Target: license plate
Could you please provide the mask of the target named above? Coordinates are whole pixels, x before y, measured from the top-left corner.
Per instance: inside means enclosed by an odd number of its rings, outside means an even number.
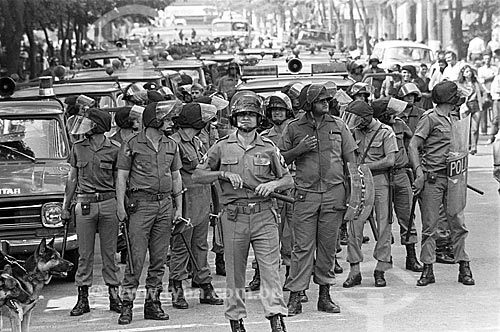
[[[47,237],[58,236],[62,234],[62,232],[56,229],[37,229],[36,232],[36,236],[39,237]]]
[[[458,159],[449,161],[447,165],[447,169],[448,177],[455,177],[467,171],[467,164],[468,166],[467,160],[467,156],[464,156]]]

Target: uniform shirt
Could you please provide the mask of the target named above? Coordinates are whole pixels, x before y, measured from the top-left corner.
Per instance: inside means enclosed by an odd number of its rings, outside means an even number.
[[[118,157],[117,168],[130,171],[129,178],[129,189],[133,191],[138,190],[153,194],[160,193],[170,193],[172,190],[172,179],[171,172],[176,171],[181,169],[182,165],[179,155],[177,143],[173,140],[165,136],[161,137],[158,147],[158,151],[156,151],[152,143],[147,137],[144,130],[135,135],[130,137],[122,144],[120,153]]]
[[[130,129],[125,130],[120,128],[109,138],[120,143],[121,144],[131,136],[135,134],[135,132]]]
[[[424,114],[425,110],[419,107],[412,105],[414,106],[408,107],[407,107],[399,117],[406,123],[412,132],[413,134],[422,115]]]
[[[316,137],[318,141],[318,147],[316,150],[307,152],[297,157],[295,161],[296,169],[296,173],[295,182],[297,187],[307,191],[320,193],[325,192],[338,184],[343,183],[345,179],[343,155],[353,152],[357,147],[345,123],[339,118],[326,114],[322,122],[316,126],[311,115],[308,111],[305,115],[298,119],[292,120],[285,129],[281,140],[278,145],[282,151],[288,151],[296,147],[305,136]]]
[[[204,170],[223,171],[239,174],[245,183],[256,188],[259,184],[286,177],[291,177],[285,162],[278,149],[270,140],[257,134],[251,145],[246,150],[237,137],[237,132],[233,133],[224,137],[211,147],[197,168]],[[222,204],[228,204],[237,200],[249,199],[255,202],[269,199],[264,197],[256,195],[253,191],[238,189],[235,190],[230,183],[221,181]]]
[[[394,168],[403,168],[408,166],[409,162],[409,158],[407,152],[407,147],[404,141],[408,141],[413,135],[412,131],[404,121],[399,118],[396,118],[396,122],[391,126],[396,136],[397,146],[398,150],[395,155],[395,159]]]
[[[422,138],[424,141],[422,152],[422,166],[425,171],[435,172],[441,170],[446,169],[447,165],[447,159],[450,146],[452,122],[456,120],[455,118],[452,119],[449,115],[442,112],[439,109],[435,108],[424,113],[424,114],[419,122],[414,135]]]
[[[179,129],[179,131],[173,134],[171,137],[174,141],[178,143],[179,151],[179,155],[182,163],[182,167],[180,172],[184,186],[191,187],[193,184],[191,177],[194,171],[201,160],[206,151],[201,140],[196,136],[192,139],[186,134],[184,130]]]
[[[390,153],[398,151],[396,137],[391,127],[388,126],[375,119],[375,121],[365,130],[355,129],[353,133],[356,143],[359,147],[358,151],[357,160],[358,163],[368,163],[378,161],[384,158]],[[378,132],[369,148],[364,161],[362,159],[363,155],[367,149],[370,142],[380,126],[382,127]]]
[[[69,161],[70,165],[78,169],[77,186],[76,193],[93,193],[100,192],[115,191],[115,183],[114,172],[120,148],[120,144],[107,138],[103,142],[102,146],[95,150],[89,139],[85,138],[74,143],[70,154]]]

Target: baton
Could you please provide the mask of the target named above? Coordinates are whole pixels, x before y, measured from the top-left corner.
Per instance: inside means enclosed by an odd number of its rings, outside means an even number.
[[[467,188],[475,192],[480,195],[484,195],[484,191],[481,190],[468,184],[467,183]]]
[[[121,224],[121,230],[124,235],[127,253],[127,260],[130,270],[131,274],[135,275],[134,274],[134,267],[132,257],[132,251],[130,241],[127,224],[126,223],[126,218]]]
[[[372,232],[374,236],[375,241],[378,241],[378,235],[377,226],[374,219],[373,214],[373,209],[368,218],[369,223],[372,230]]]
[[[201,270],[195,258],[191,248],[186,239],[183,233],[185,231],[185,227],[193,227],[189,218],[188,219],[180,217],[177,217],[174,221],[174,229],[172,233],[172,236],[180,235],[184,243],[187,250],[192,263],[196,271],[198,272]],[[178,227],[180,228],[176,230],[175,226],[180,225],[181,222],[186,223],[183,225]]]
[[[74,206],[73,204],[70,208],[70,212],[71,214],[69,219],[65,219],[64,222],[64,230],[62,248],[61,253],[61,257],[65,258],[64,257],[65,253],[67,244],[68,230],[70,222],[70,221],[74,221],[75,216],[74,213]]]
[[[413,195],[411,208],[410,213],[410,217],[409,219],[408,226],[405,238],[405,242],[408,243],[410,238],[411,232],[412,226],[413,228],[413,223],[415,215],[416,204],[418,200],[418,195]]]
[[[269,194],[270,197],[287,202],[293,204],[295,203],[295,199],[292,197],[274,192],[273,192]],[[243,188],[253,191],[255,191],[255,187],[249,185],[245,183],[243,183]],[[219,176],[219,180],[221,181],[230,183],[230,181],[229,179],[225,177]]]

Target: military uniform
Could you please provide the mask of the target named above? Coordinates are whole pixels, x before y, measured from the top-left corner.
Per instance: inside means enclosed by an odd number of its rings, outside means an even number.
[[[224,207],[222,218],[227,277],[226,281],[227,292],[225,317],[232,321],[238,321],[246,316],[245,299],[245,275],[249,246],[252,245],[257,260],[261,270],[261,291],[267,295],[261,297],[266,318],[278,315],[287,315],[287,310],[283,299],[282,290],[279,274],[279,244],[277,215],[270,198],[256,195],[253,191],[234,189],[230,183],[221,182],[221,201]],[[239,174],[245,183],[254,186],[277,179],[285,177],[291,177],[280,153],[272,141],[257,134],[251,146],[245,149],[239,141],[235,132],[218,141],[207,153],[202,163],[197,166],[200,170],[223,171]]]
[[[414,105],[408,107],[401,113],[399,117],[406,123],[413,133],[414,133],[418,123],[422,115],[424,114],[425,110],[421,108]]]
[[[182,165],[179,155],[177,143],[173,140],[164,136],[160,140],[157,152],[147,136],[145,131],[141,131],[124,142],[118,158],[117,168],[130,171],[128,181],[129,215],[129,230],[134,268],[133,274],[128,265],[125,272],[122,288],[122,295],[124,300],[133,301],[139,282],[148,249],[150,260],[146,281],[146,288],[161,292],[167,252],[169,246],[172,224],[172,172],[181,169]]]

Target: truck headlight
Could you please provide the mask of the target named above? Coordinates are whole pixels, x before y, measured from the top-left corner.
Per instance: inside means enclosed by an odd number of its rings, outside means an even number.
[[[63,227],[64,223],[61,217],[62,211],[62,203],[50,202],[52,203],[47,203],[42,206],[41,213],[41,217],[43,226],[49,228],[56,228]]]

